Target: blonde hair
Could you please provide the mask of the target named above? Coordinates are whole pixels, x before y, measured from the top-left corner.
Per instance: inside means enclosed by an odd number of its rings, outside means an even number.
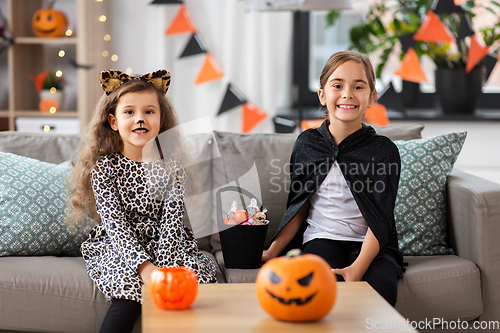
[[[169,100],[153,84],[140,80],[131,80],[124,83],[108,95],[104,94],[100,99],[93,114],[92,118],[86,129],[73,158],[75,164],[69,179],[69,197],[66,221],[68,227],[84,227],[88,217],[92,218],[94,226],[100,223],[100,217],[96,210],[96,203],[91,182],[91,173],[98,159],[103,156],[119,152],[123,149],[123,142],[118,132],[112,129],[108,121],[108,114],[115,115],[117,105],[121,97],[128,93],[154,91],[157,95],[161,114],[160,129],[161,133],[178,126],[177,116]],[[173,131],[175,142],[169,142],[169,151],[182,162],[183,166],[190,165],[191,158],[186,147],[180,131]],[[188,175],[188,191],[196,191],[199,187],[193,168],[185,168]]]

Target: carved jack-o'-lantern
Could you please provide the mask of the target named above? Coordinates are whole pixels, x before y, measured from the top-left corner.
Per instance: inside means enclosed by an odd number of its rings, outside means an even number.
[[[50,2],[48,9],[40,9],[36,11],[32,19],[32,29],[35,35],[39,37],[60,37],[64,36],[67,29],[68,25],[67,19],[64,13],[60,11],[52,9],[53,3],[54,2]]]
[[[175,310],[180,310],[189,308],[196,298],[198,290],[198,279],[196,274],[192,269],[185,267],[163,267],[154,270],[151,274],[148,289],[151,299],[155,305],[162,309]]]
[[[318,320],[328,314],[336,300],[336,279],[328,263],[319,256],[311,254],[300,255],[292,250],[286,256],[272,259],[262,266],[257,276],[256,283],[256,290],[258,299],[263,309],[272,316],[279,320],[300,322]]]

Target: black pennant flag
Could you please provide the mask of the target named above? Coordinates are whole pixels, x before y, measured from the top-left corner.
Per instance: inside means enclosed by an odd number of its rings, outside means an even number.
[[[199,35],[195,33],[191,37],[184,50],[180,57],[181,58],[194,55],[205,53],[207,52],[207,50],[202,41]]]
[[[464,13],[464,11],[461,6],[459,6],[455,5],[454,0],[434,0],[433,4],[432,4],[431,8],[435,14],[459,13]]]
[[[472,24],[470,19],[468,15],[464,14],[461,20],[457,35],[457,40],[463,39],[468,36],[475,34],[474,30],[472,28]]]
[[[486,68],[486,82],[497,63],[498,59],[496,54],[490,53],[483,58]]]
[[[218,114],[219,115],[233,108],[246,103],[247,102],[246,100],[236,87],[230,83],[229,83],[223,100],[220,108]]]
[[[150,3],[151,4],[181,4],[184,2],[181,0],[155,0]]]
[[[403,54],[407,54],[406,53],[410,47],[415,47],[413,46],[417,43],[416,42],[413,38],[413,37],[415,33],[410,33],[412,34],[406,34],[398,37],[402,46],[403,52]]]
[[[394,88],[391,82],[381,93],[378,97],[378,103],[384,106],[388,109],[391,109],[402,112],[405,112],[405,107],[401,98],[400,94],[397,93]]]

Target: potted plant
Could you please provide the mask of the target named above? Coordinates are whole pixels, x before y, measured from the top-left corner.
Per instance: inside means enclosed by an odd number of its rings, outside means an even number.
[[[474,110],[475,102],[485,81],[484,61],[480,61],[472,71],[466,71],[467,61],[471,43],[471,34],[475,35],[478,40],[482,40],[481,44],[489,48],[491,53],[497,53],[500,47],[500,20],[499,16],[500,4],[496,1],[476,1],[472,0],[464,1],[442,0],[452,11],[436,13],[442,23],[452,35],[454,42],[439,42],[417,41],[412,40],[412,36],[418,31],[428,14],[429,9],[433,9],[438,4],[438,0],[381,0],[370,5],[368,13],[361,23],[353,27],[350,31],[351,48],[367,54],[379,54],[379,61],[376,67],[376,77],[380,78],[391,54],[396,53],[402,59],[404,55],[404,43],[410,39],[413,49],[420,58],[425,56],[432,60],[436,66],[435,78],[437,94],[444,112],[469,112]],[[481,10],[488,15],[492,22],[489,26],[475,30],[471,27],[477,12]],[[443,88],[447,88],[452,94],[451,102],[456,101],[458,97],[463,96],[465,101],[449,104],[450,97],[439,97],[443,93]],[[461,87],[457,86],[461,82],[467,86]],[[458,2],[463,4],[455,7]]]
[[[62,75],[62,71],[57,71],[55,72],[47,70],[39,74],[34,78],[36,90],[39,93],[40,99],[39,107],[40,111],[54,113],[59,110],[61,106],[64,99],[64,87],[66,84],[66,82]]]

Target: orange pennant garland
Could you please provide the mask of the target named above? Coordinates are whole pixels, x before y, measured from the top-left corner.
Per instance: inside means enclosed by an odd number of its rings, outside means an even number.
[[[478,41],[474,34],[473,36],[472,34],[471,38],[468,56],[466,67],[466,72],[469,73],[477,64],[480,61],[489,53],[489,48],[486,46],[482,46]]]
[[[389,119],[387,113],[386,107],[381,104],[375,102],[371,107],[367,109],[364,116],[365,120],[375,125],[380,126],[388,126],[389,124]]]
[[[400,68],[393,74],[400,76],[403,80],[410,81],[418,83],[423,81],[427,82],[426,76],[421,66],[419,58],[414,49],[410,47],[403,58]]]
[[[168,29],[166,30],[165,34],[168,35],[184,33],[195,33],[196,29],[189,13],[185,6],[186,5],[181,5],[179,11],[172,22]]]
[[[195,85],[209,81],[215,80],[223,77],[224,73],[223,72],[215,60],[209,53],[207,53],[201,70],[195,82]]]
[[[454,4],[457,6],[461,5],[466,3],[466,0],[454,0]]]
[[[437,16],[432,10],[429,10],[425,18],[420,27],[415,34],[413,38],[417,41],[438,42],[451,42],[455,41],[451,33],[443,24]]]
[[[251,103],[245,103],[243,106],[243,115],[242,132],[246,134],[250,132],[253,128],[265,118],[267,117],[267,113],[262,110]]]

